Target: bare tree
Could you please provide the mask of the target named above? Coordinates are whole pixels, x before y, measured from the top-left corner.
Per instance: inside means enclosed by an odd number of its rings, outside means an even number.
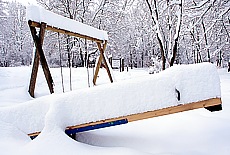
[[[162,67],[163,71],[166,67],[166,65],[167,61],[171,67],[174,63],[176,56],[177,52],[180,33],[182,22],[182,16],[183,2],[182,0],[178,1],[169,1],[169,0],[158,2],[157,0],[149,1],[151,0],[146,0],[146,3],[149,9],[155,29],[156,35],[156,36],[161,53],[162,65]],[[165,9],[164,6],[168,6]],[[159,10],[164,10],[160,12]],[[166,20],[163,18],[166,17]]]

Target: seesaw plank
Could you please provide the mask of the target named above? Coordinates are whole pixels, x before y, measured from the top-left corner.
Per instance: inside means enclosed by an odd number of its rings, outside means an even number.
[[[220,108],[216,110],[222,110],[221,105],[222,103],[221,98],[211,98],[213,99],[209,99],[201,101],[185,104],[183,104],[175,106],[147,112],[129,115],[116,118],[114,118],[103,120],[100,121],[87,123],[74,126],[70,126],[66,128],[66,133],[71,133],[75,132],[76,133],[91,130],[108,127],[116,125],[124,124],[130,122],[146,119],[160,116],[172,114],[185,111],[192,110],[200,108],[206,108],[210,107],[217,106]],[[35,137],[41,132],[37,132],[35,133],[27,134],[31,137]],[[72,131],[67,131],[70,130]]]

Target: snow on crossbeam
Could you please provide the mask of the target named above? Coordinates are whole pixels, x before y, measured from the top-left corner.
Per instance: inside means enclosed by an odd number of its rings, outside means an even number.
[[[27,21],[29,21],[30,26],[36,27],[40,27],[41,22],[42,23],[46,23],[47,25],[46,30],[51,30],[55,32],[58,32],[82,38],[85,38],[89,40],[100,42],[107,40],[108,40],[108,35],[106,31],[100,30],[93,27],[68,18],[54,13],[43,8],[39,6],[29,5],[27,8]]]

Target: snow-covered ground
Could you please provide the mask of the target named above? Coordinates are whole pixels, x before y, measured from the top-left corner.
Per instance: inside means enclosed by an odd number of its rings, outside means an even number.
[[[230,102],[230,73],[227,73],[226,69],[219,69],[218,72],[220,76],[221,84],[221,96],[223,104],[223,110],[221,111],[212,113],[204,109],[201,109],[175,114],[129,123],[125,125],[118,126],[87,132],[77,134],[77,141],[72,140],[59,128],[57,124],[46,124],[46,126],[53,126],[45,128],[41,134],[33,141],[22,131],[15,126],[4,120],[2,114],[0,120],[0,155],[6,155],[17,154],[21,155],[30,154],[34,155],[47,154],[53,154],[58,155],[71,154],[88,155],[92,154],[136,155],[145,155],[149,154],[160,155],[214,155],[218,154],[222,155],[226,155],[230,154]],[[31,69],[30,67],[19,67],[15,68],[0,68],[0,113],[12,105],[20,105],[24,102],[33,100],[27,93]],[[72,86],[73,90],[80,90],[89,86],[93,87],[92,83],[88,84],[87,70],[84,68],[74,68],[72,71]],[[115,70],[114,74],[117,82],[123,81],[127,79],[134,79],[148,75],[148,70],[135,69],[121,73]],[[41,68],[40,67],[36,86],[35,95],[38,99],[42,96],[49,95],[49,91]],[[60,70],[59,68],[51,69],[51,73],[54,79],[55,85],[55,94],[62,93]],[[98,85],[109,85],[109,80],[104,69],[99,71]],[[69,69],[64,68],[64,74],[65,92],[70,91],[69,76]],[[52,118],[52,113],[48,113],[46,118]],[[36,113],[40,109],[31,109]],[[90,76],[93,70],[89,70]]]

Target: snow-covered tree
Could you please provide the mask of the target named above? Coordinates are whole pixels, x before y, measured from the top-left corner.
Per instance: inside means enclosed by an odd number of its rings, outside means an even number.
[[[1,60],[0,60],[3,66],[14,66],[25,65],[29,65],[31,61],[31,41],[29,41],[29,31],[25,17],[25,6],[22,5],[18,3],[12,2],[0,2],[1,5],[2,3],[3,12],[1,15],[0,21],[1,23],[1,54]]]
[[[146,0],[146,4],[149,10],[152,19],[152,23],[154,27],[154,33],[156,33],[156,37],[161,54],[162,63],[162,67],[163,71],[166,68],[167,64],[171,66],[173,65],[176,58],[177,51],[178,49],[179,39],[182,22],[182,20],[183,0],[178,0],[172,1],[166,0],[162,1],[152,0],[154,1]]]
[[[215,63],[220,66],[226,66],[229,60],[230,54],[230,39],[229,35],[230,29],[230,24],[229,19],[230,13],[229,8],[230,2],[227,0],[169,0],[147,0],[143,1],[133,0],[99,0],[95,1],[89,0],[80,0],[76,1],[70,0],[38,0],[39,4],[49,10],[61,15],[95,27],[107,31],[109,36],[106,53],[116,58],[124,58],[125,66],[145,67],[154,65],[154,63],[161,64],[161,68],[164,69],[176,63],[195,63],[207,61]],[[25,17],[25,7],[15,2],[4,2],[0,0],[0,36],[0,65],[3,66],[29,65],[32,58],[32,41]],[[90,53],[96,49],[96,44],[86,40],[46,31],[45,41],[43,46],[48,62],[52,66],[60,66],[62,60],[62,66],[86,66],[87,53]],[[60,42],[60,52],[59,49],[59,40]],[[60,61],[60,54],[62,59]]]
[[[228,55],[229,45],[229,16],[230,12],[229,8],[230,2],[223,0],[205,0],[201,1],[189,0],[191,1],[186,1],[186,5],[185,18],[184,26],[186,26],[183,32],[184,36],[183,37],[183,41],[188,40],[186,41],[191,43],[182,45],[185,48],[190,49],[190,58],[193,57],[193,63],[196,63],[206,61],[212,62],[217,61],[220,65],[224,56],[223,53]]]

